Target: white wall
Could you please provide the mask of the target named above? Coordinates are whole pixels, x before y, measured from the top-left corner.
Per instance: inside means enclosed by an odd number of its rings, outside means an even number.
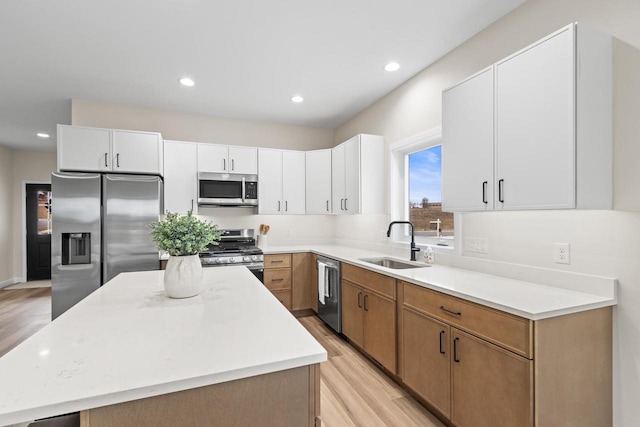
[[[324,129],[209,116],[171,111],[104,103],[73,99],[72,104],[72,125],[161,132],[164,139],[185,141],[215,143],[219,144],[302,150],[328,148],[333,146],[334,130]]]
[[[13,194],[12,189],[13,177],[12,170],[13,150],[0,145],[0,287],[13,283],[13,259],[12,240],[13,236],[12,231],[13,218],[12,199]]]
[[[475,213],[462,215],[462,236],[486,237],[489,242],[489,253],[483,257],[489,260],[613,277],[619,280],[619,304],[614,312],[614,426],[636,426],[640,417],[640,338],[640,228],[640,213],[631,210],[640,210],[640,95],[640,0],[528,0],[526,3],[336,129],[336,143],[358,133],[383,134],[388,144],[441,125],[441,90],[574,20],[615,35],[614,52],[614,204],[616,211],[560,211]],[[355,218],[337,218],[336,235],[360,240],[361,244],[379,241],[379,235],[386,230],[389,217],[381,216],[360,222]],[[566,266],[553,263],[552,249],[555,242],[571,243],[571,264]],[[463,257],[477,256],[463,253]]]

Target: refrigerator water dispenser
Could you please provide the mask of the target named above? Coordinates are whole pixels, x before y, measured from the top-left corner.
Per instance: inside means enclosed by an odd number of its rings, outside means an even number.
[[[91,264],[91,233],[62,233],[62,265],[85,264]]]

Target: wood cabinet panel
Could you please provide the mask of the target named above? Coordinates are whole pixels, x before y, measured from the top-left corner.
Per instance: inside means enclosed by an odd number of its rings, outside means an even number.
[[[395,304],[393,300],[379,296],[370,292],[366,292],[363,298],[363,307],[365,319],[364,334],[364,348],[367,353],[395,375],[396,369],[396,319]]]
[[[364,294],[362,289],[346,280],[342,280],[342,333],[350,339],[353,343],[362,348],[364,340],[364,313],[362,309]]]
[[[467,330],[481,337],[499,344],[525,357],[532,358],[533,321],[466,301],[434,291],[404,282],[400,282],[404,288],[404,304],[407,306],[435,317],[462,329]]]
[[[264,256],[264,269],[277,268],[291,268],[291,254],[271,254]]]
[[[292,284],[292,310],[312,309],[314,301],[312,276],[315,271],[313,263],[314,258],[311,253],[294,253],[291,258],[292,266]]]
[[[292,308],[291,303],[291,290],[273,290],[272,293],[290,312]]]
[[[281,269],[265,269],[264,274],[264,284],[268,289],[273,290],[291,289],[291,268],[283,268]]]
[[[402,312],[403,322],[403,345],[402,354],[403,372],[402,376],[403,382],[421,397],[447,417],[451,417],[451,371],[450,326],[409,309],[404,308]]]
[[[348,264],[344,263],[342,265],[342,277],[367,289],[388,297],[394,300],[396,299],[396,282],[394,278],[380,274]]]
[[[452,327],[453,362],[452,367],[452,400],[451,421],[459,427],[474,426],[500,427],[527,426],[533,425],[533,362]]]

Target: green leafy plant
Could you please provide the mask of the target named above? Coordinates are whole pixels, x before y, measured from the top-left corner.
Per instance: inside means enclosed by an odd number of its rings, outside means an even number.
[[[167,213],[166,218],[163,220],[149,224],[151,237],[160,250],[167,252],[170,256],[179,256],[194,255],[202,251],[206,250],[209,244],[217,245],[221,234],[216,225],[208,221],[203,221],[193,216],[192,211],[188,211],[187,215],[180,215],[176,213]]]

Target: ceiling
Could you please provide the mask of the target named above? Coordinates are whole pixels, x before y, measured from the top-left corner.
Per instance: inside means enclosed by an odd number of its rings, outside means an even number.
[[[70,100],[75,98],[218,116],[327,128],[336,127],[523,2],[519,0],[229,0],[2,0],[0,9],[0,144],[19,149],[54,150],[56,123],[70,123]],[[187,89],[177,82],[181,76],[191,76],[197,85]],[[392,74],[383,70],[384,64],[397,61],[401,68]],[[292,95],[302,95],[305,100],[300,104],[291,103]],[[37,137],[36,132],[48,132],[52,137],[46,141]]]

